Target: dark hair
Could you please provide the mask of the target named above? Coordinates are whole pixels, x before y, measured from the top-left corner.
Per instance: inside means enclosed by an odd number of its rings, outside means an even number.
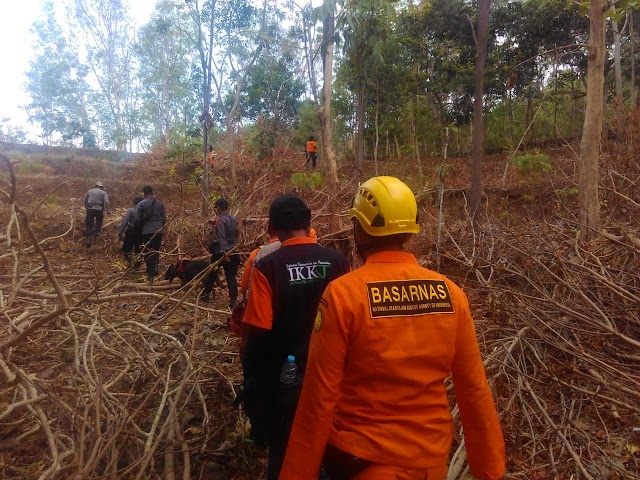
[[[228,210],[229,206],[229,204],[227,200],[223,198],[218,198],[220,199],[217,199],[214,205],[215,207],[219,207],[220,209],[224,211]]]
[[[143,191],[144,196],[151,195],[153,194],[153,189],[152,187],[147,185],[142,188],[142,193]]]
[[[211,145],[209,145],[208,148],[209,151],[213,151],[213,146]]]
[[[136,205],[142,201],[143,199],[142,197],[138,196],[137,196],[133,198],[133,204]]]
[[[273,229],[283,231],[290,231],[310,228],[311,211],[304,201],[298,196],[291,194],[279,195],[272,202],[269,209],[269,220]]]
[[[312,134],[309,138],[309,141],[315,141],[315,139],[313,135]]]

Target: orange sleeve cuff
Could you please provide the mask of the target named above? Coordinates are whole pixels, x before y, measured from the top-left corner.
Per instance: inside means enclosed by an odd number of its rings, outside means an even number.
[[[261,328],[268,330],[272,330],[273,322],[272,291],[269,282],[259,269],[253,269],[251,280],[251,291],[243,319],[243,323],[249,324]]]

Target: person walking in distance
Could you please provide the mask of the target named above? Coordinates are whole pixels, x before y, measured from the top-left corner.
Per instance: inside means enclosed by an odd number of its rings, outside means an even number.
[[[99,236],[101,233],[104,215],[105,210],[108,216],[110,213],[110,205],[108,196],[103,183],[98,181],[86,194],[84,198],[84,205],[86,210],[85,229],[85,245],[89,248],[92,244],[93,238]]]
[[[135,216],[135,225],[142,233],[142,245],[141,254],[145,260],[148,283],[153,284],[155,278],[158,274],[158,269],[163,230],[167,220],[165,207],[162,202],[155,197],[151,186],[143,186],[144,199],[137,204]]]
[[[229,203],[225,198],[219,198],[214,205],[214,211],[216,215],[214,222],[216,235],[218,243],[217,249],[212,252],[211,263],[216,262],[237,245],[238,223],[236,217],[229,213]],[[229,296],[229,308],[233,310],[237,303],[238,293],[238,288],[237,275],[240,259],[238,254],[232,254],[225,257],[222,264],[225,275]]]
[[[309,161],[312,163],[312,167],[314,170],[316,166],[317,156],[317,144],[315,140],[314,136],[310,136],[308,141],[306,143],[306,150],[307,156],[305,164],[305,168],[308,168]]]
[[[453,424],[444,380],[450,376],[454,382],[471,473],[476,479],[497,480],[505,475],[505,450],[502,432],[483,365],[467,298],[462,290],[445,276],[420,266],[413,255],[404,251],[404,244],[419,231],[416,201],[412,190],[397,178],[383,176],[370,179],[358,188],[350,210],[357,252],[364,262],[362,267],[331,282],[324,293],[316,316],[303,388],[288,446],[280,480],[317,480],[322,466],[331,479],[374,480],[441,480],[445,478],[453,433]]]
[[[349,264],[341,253],[318,245],[316,239],[309,236],[311,211],[301,198],[294,195],[281,195],[271,202],[269,213],[269,231],[274,233],[282,243],[279,248],[255,262],[252,273],[250,291],[243,319],[244,349],[241,357],[244,377],[243,390],[243,401],[252,426],[251,436],[256,441],[269,442],[268,480],[278,479],[307,361],[308,346],[317,307],[324,289],[329,282],[349,271]]]
[[[128,208],[119,226],[117,233],[119,240],[123,241],[122,250],[127,264],[127,268],[132,269],[138,268],[140,263],[138,259],[141,250],[142,232],[135,222],[136,212],[136,206],[144,199],[141,197],[135,197],[133,200],[133,206]]]

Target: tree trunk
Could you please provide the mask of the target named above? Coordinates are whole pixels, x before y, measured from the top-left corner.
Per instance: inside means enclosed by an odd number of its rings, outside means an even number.
[[[373,152],[374,161],[375,175],[378,176],[378,160],[379,138],[379,109],[380,105],[379,88],[379,80],[376,74],[376,94],[375,117],[375,126],[374,124],[375,132],[375,140]]]
[[[323,19],[323,38],[321,47],[323,62],[323,69],[324,79],[322,104],[318,113],[320,124],[323,153],[323,157],[326,161],[327,167],[327,180],[328,192],[330,196],[330,207],[329,228],[332,233],[341,229],[339,213],[341,208],[337,197],[338,191],[338,183],[337,164],[332,141],[331,112],[331,100],[333,77],[333,58],[334,48],[335,18],[332,12]]]
[[[483,103],[484,75],[488,38],[488,33],[489,17],[491,0],[479,0],[479,14],[477,34],[477,48],[475,72],[474,115],[473,119],[472,140],[472,163],[470,199],[471,215],[474,227],[478,226],[479,217],[481,210],[481,192],[482,188],[481,179],[483,155]]]
[[[553,117],[553,130],[551,139],[555,141],[558,137],[558,127],[557,123],[558,105],[558,71],[559,57],[559,53],[560,52],[556,51],[556,55],[554,69],[554,89],[553,102],[554,106]]]
[[[636,108],[636,103],[637,95],[636,91],[635,70],[635,36],[633,18],[634,9],[628,9],[627,14],[629,18],[629,28],[631,55],[631,104],[632,108]]]
[[[615,115],[615,122],[616,140],[620,141],[624,140],[624,125],[623,92],[622,78],[621,59],[621,33],[619,23],[612,19],[612,25],[614,40],[614,63],[615,85],[616,96]]]
[[[414,89],[412,100],[411,125],[412,142],[414,151],[414,157],[419,175],[419,183],[422,189],[423,179],[423,174],[419,151],[419,144],[417,132],[417,117],[418,103],[417,68],[414,66],[412,73]]]
[[[589,6],[590,34],[588,52],[587,83],[587,91],[585,113],[580,151],[580,161],[578,170],[580,239],[587,242],[600,228],[598,185],[599,178],[598,168],[603,117],[604,77],[604,63],[606,51],[605,36],[605,0],[591,0]]]
[[[356,179],[360,181],[364,168],[364,130],[365,108],[365,82],[362,74],[358,74],[357,113],[356,150]]]

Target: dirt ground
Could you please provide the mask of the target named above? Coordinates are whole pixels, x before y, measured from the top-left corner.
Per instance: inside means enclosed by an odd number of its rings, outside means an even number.
[[[169,219],[162,244],[161,272],[178,259],[204,256],[211,234],[201,213],[202,195],[189,168],[169,165],[156,154],[136,163],[117,163],[87,158],[54,159],[37,155],[15,159],[15,206],[3,195],[0,208],[0,370],[0,479],[43,478],[173,478],[256,479],[263,477],[267,456],[246,439],[246,417],[231,405],[241,378],[237,340],[228,327],[228,292],[217,287],[211,303],[199,303],[196,289],[162,281],[147,285],[142,271],[126,271],[115,231],[132,198],[147,184],[153,185],[158,198],[165,203]],[[444,184],[443,222],[438,242],[438,159],[425,159],[421,171],[407,161],[380,161],[378,173],[399,176],[417,191],[422,229],[408,246],[422,264],[450,276],[467,291],[504,431],[510,478],[542,479],[599,478],[623,479],[640,478],[640,231],[640,168],[634,158],[622,160],[613,148],[602,164],[603,233],[587,244],[577,241],[576,159],[571,147],[549,151],[551,172],[518,174],[506,154],[488,157],[483,170],[486,216],[480,229],[474,230],[468,222],[469,159],[448,159]],[[346,214],[341,217],[345,231],[329,232],[326,188],[291,184],[294,173],[305,173],[301,155],[285,154],[269,161],[238,159],[238,186],[231,185],[229,160],[220,159],[211,182],[213,197],[225,196],[241,222],[240,249],[243,258],[264,241],[268,202],[280,193],[295,191],[309,202],[320,243],[341,249],[356,265],[348,233]],[[97,179],[105,184],[113,209],[101,236],[91,248],[83,246],[84,212],[82,197]],[[357,184],[351,163],[340,164],[340,202],[345,213]],[[450,479],[465,478],[465,458],[458,431],[452,453]],[[10,196],[13,188],[6,166],[0,168],[1,189]],[[373,175],[374,165],[369,162],[363,180]],[[455,397],[451,396],[454,418],[458,421]]]

